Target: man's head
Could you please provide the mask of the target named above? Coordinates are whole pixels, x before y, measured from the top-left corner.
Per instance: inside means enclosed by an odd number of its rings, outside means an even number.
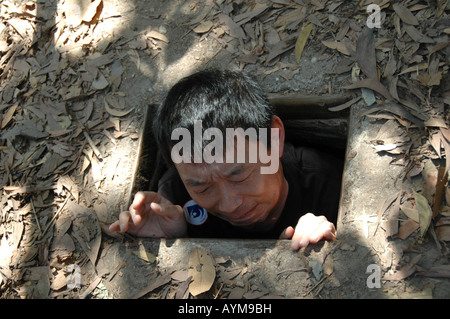
[[[201,137],[209,129],[213,128],[225,136],[230,129],[241,129],[246,132],[256,132],[256,139],[245,138],[245,162],[203,162],[191,161],[185,162],[173,161],[192,199],[210,212],[236,225],[243,226],[266,223],[276,213],[280,213],[287,193],[287,185],[281,168],[277,164],[275,171],[265,175],[261,173],[261,168],[266,166],[267,162],[259,158],[255,161],[248,161],[254,154],[251,150],[257,149],[273,156],[278,161],[283,152],[284,140],[284,128],[280,119],[274,115],[274,110],[262,89],[253,78],[241,72],[211,70],[197,73],[181,80],[169,91],[165,101],[158,110],[154,120],[154,134],[164,159],[170,163],[173,159],[173,150],[177,143],[173,139],[173,133],[180,129],[194,137],[188,143],[195,149],[188,157],[192,157],[196,147],[207,149],[209,141],[202,138],[199,144],[195,137],[198,130],[198,123],[201,123]],[[224,154],[213,154],[225,157],[225,153],[235,153],[237,145],[230,146],[224,144]],[[271,148],[271,129],[276,129],[276,148]],[[261,137],[261,132],[266,132],[265,139]],[[225,138],[218,144],[227,142]]]
[[[254,79],[242,72],[238,72],[214,70],[209,70],[196,73],[181,80],[170,89],[164,102],[160,107],[154,118],[154,134],[164,159],[171,164],[171,149],[175,143],[171,138],[173,131],[178,128],[185,128],[194,136],[194,129],[195,121],[201,121],[203,128],[217,128],[225,134],[226,128],[235,128],[239,127],[245,130],[249,128],[263,128],[270,129],[274,113],[274,108],[269,102],[264,92]]]

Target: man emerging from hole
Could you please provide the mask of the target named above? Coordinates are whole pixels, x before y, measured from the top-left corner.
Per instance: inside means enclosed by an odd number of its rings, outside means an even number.
[[[272,238],[291,239],[291,247],[295,250],[323,240],[334,240],[336,236],[335,225],[339,201],[342,166],[339,160],[309,148],[294,146],[286,142],[284,126],[280,118],[276,115],[263,90],[251,77],[241,72],[210,70],[200,72],[183,79],[172,88],[155,115],[153,129],[161,153],[169,168],[159,182],[158,192],[142,191],[137,193],[128,211],[121,212],[118,220],[109,227],[111,231],[127,232],[140,237],[169,238],[186,237],[228,238]],[[178,160],[174,160],[174,148],[180,140],[173,140],[173,132],[182,127],[194,137],[197,123],[201,123],[201,137],[207,128],[215,128],[225,136],[227,128],[241,128],[245,131],[250,128],[269,130],[264,140],[259,136],[255,139],[245,138],[245,161],[226,161],[226,153],[235,151],[239,144],[231,148],[227,145],[222,153],[223,162],[191,161],[196,147],[204,148],[213,140],[192,141],[194,150],[185,154],[178,153]],[[278,161],[280,165],[261,160],[249,161],[252,145]],[[262,169],[271,165],[276,169],[263,175]],[[188,160],[180,161],[181,156]]]

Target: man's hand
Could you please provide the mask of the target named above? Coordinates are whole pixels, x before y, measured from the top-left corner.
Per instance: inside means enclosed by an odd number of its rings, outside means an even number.
[[[295,228],[290,226],[285,229],[281,235],[279,239],[291,239],[291,246],[293,250],[297,250],[301,248],[307,247],[309,243],[313,244],[317,243],[322,240],[332,241],[336,239],[336,232],[334,224],[330,222],[323,216],[316,216],[311,213],[307,213],[300,218]]]
[[[159,194],[154,192],[139,192],[135,194],[133,202],[128,211],[121,212],[119,216],[119,220],[110,225],[109,230],[114,231],[126,232],[141,237],[166,238],[174,238],[186,236],[187,228],[185,218],[182,208],[178,205],[174,205],[168,200]]]

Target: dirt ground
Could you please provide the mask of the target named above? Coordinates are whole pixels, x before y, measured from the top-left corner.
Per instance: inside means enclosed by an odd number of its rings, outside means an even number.
[[[127,205],[146,106],[161,103],[168,88],[181,78],[195,71],[210,67],[242,69],[255,75],[270,94],[347,95],[350,102],[334,107],[333,111],[353,107],[360,121],[348,124],[354,133],[346,152],[349,177],[343,188],[358,195],[351,200],[344,196],[340,222],[349,230],[359,228],[353,233],[342,234],[342,242],[327,244],[324,254],[316,253],[314,263],[295,264],[285,242],[244,250],[234,261],[225,255],[226,247],[209,243],[217,277],[212,289],[201,296],[207,298],[313,297],[390,298],[449,298],[450,191],[447,186],[450,148],[448,108],[450,96],[449,61],[450,1],[390,1],[262,0],[240,1],[219,0],[197,1],[80,0],[42,1],[3,0],[0,5],[0,298],[193,298],[189,291],[188,265],[180,265],[182,258],[174,257],[170,262],[161,258],[194,247],[192,243],[152,242],[109,234],[107,227]],[[381,266],[385,294],[365,287],[367,259]],[[381,27],[369,29],[366,22],[377,22],[366,9],[370,4],[378,4]],[[330,249],[335,249],[334,275],[327,262]],[[363,237],[358,245],[345,240],[359,233]],[[342,295],[343,286],[353,286],[352,293]],[[375,215],[363,213],[369,207],[378,207]],[[341,275],[359,270],[360,277]],[[279,265],[282,260],[291,260],[292,264]],[[294,282],[299,284],[297,290],[288,287]]]

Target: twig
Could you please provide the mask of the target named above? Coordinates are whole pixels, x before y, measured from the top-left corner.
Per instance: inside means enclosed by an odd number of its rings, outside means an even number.
[[[37,237],[41,236],[42,232],[42,230],[37,216],[33,200],[31,197],[30,203],[33,211],[34,216],[36,220],[37,228],[38,226],[39,236]]]
[[[42,239],[45,235],[49,229],[52,225],[53,223],[59,215],[67,203],[71,196],[73,196],[69,191],[69,196],[67,196],[67,197],[63,203],[55,214],[52,219],[47,225],[43,233],[39,236],[36,238]]]
[[[327,278],[328,280],[328,276],[325,276],[321,278],[321,280],[316,283],[310,290],[303,294],[305,295],[302,296],[307,296],[309,294],[325,281]]]
[[[98,149],[93,141],[86,130],[83,130],[83,133],[85,137],[92,149],[95,155],[96,155],[99,160],[102,160],[103,158],[103,157],[99,149]]]

